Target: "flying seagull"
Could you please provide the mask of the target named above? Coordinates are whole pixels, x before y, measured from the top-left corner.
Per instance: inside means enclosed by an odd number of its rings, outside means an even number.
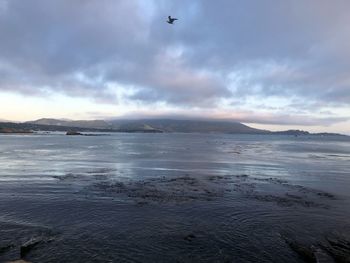
[[[168,18],[167,23],[172,24],[173,24],[175,20],[179,20],[177,18],[173,18],[170,16],[168,16]]]

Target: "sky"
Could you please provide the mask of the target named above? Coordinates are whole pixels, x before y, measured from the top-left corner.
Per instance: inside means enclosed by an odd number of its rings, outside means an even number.
[[[278,130],[293,128],[319,132],[338,132],[350,134],[350,0],[215,0],[27,0],[0,0],[0,120],[25,121],[46,117],[75,119],[143,118],[150,117],[189,118],[216,118],[240,121],[254,127]],[[168,15],[179,18],[173,25],[166,23]]]

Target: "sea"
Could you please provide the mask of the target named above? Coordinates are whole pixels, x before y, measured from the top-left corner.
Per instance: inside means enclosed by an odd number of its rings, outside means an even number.
[[[92,134],[88,136],[67,136],[62,133],[42,133],[23,135],[0,135],[0,263],[21,259],[32,262],[252,262],[350,262],[341,260],[350,255],[350,136],[322,136],[190,134],[170,133],[154,134],[134,133]]]

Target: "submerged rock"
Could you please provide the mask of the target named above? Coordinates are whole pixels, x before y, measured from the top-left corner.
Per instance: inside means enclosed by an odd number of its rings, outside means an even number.
[[[30,239],[26,242],[21,245],[20,248],[20,255],[21,259],[25,258],[31,251],[33,249],[37,246],[42,243],[48,243],[54,240],[54,238],[50,237],[40,236],[38,237],[34,237]]]
[[[312,247],[300,243],[294,240],[284,237],[285,241],[293,251],[297,253],[305,262],[314,263],[316,263],[317,262],[316,257],[312,249]]]
[[[336,262],[343,263],[350,263],[350,241],[345,238],[345,237],[338,235],[331,235],[333,236],[328,236],[326,237],[327,243],[322,244],[323,249],[327,251],[335,260]]]
[[[120,195],[134,200],[138,204],[142,205],[152,203],[177,203],[190,202],[196,200],[210,200],[222,196],[224,192],[224,186],[219,186],[209,183],[209,180],[203,179],[201,180],[187,175],[185,176],[173,177],[168,179],[166,178],[154,178],[145,180],[122,182],[118,181],[114,182],[99,182],[94,184],[89,188],[96,194],[110,196]]]
[[[332,262],[341,263],[350,263],[350,241],[346,238],[339,235],[333,234],[330,236],[326,236],[325,241],[318,244],[310,245],[306,245],[293,239],[288,237],[282,236],[285,241],[293,251],[295,251],[305,262],[326,263],[334,263]]]
[[[268,195],[252,195],[253,198],[260,201],[271,202],[275,202],[277,205],[286,207],[299,206],[308,208],[312,207],[313,208],[322,208],[326,209],[330,208],[327,205],[309,200],[306,199],[306,197],[292,195],[288,193],[284,196]]]
[[[0,255],[4,253],[5,253],[16,246],[12,245],[14,244],[8,244],[10,245],[0,246]]]
[[[32,238],[26,242],[22,245],[21,244],[20,250],[20,254],[21,258],[23,258],[36,246],[43,241],[42,239],[38,238]]]
[[[314,251],[314,253],[316,260],[317,263],[333,263],[335,262],[333,258],[327,253],[323,250],[319,248],[315,248]]]
[[[191,234],[188,235],[184,237],[184,240],[190,241],[190,242],[197,237],[195,235],[191,233]]]

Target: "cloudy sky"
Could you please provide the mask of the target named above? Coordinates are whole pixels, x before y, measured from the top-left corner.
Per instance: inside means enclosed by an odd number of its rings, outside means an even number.
[[[274,129],[300,128],[315,131],[344,132],[350,134],[350,0],[215,0],[27,0],[0,0],[0,119],[22,121],[46,117],[81,119],[95,119],[121,117],[169,116],[174,118],[189,117],[234,119],[259,127]],[[176,16],[180,20],[173,25],[166,24],[167,15]]]

